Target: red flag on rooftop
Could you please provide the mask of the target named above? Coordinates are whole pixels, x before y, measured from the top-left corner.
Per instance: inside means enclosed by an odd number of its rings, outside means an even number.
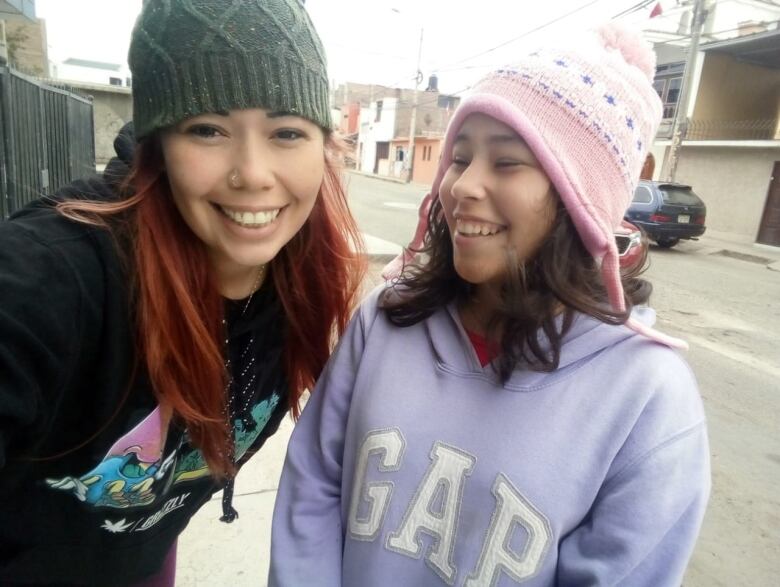
[[[663,10],[661,4],[661,2],[657,2],[651,12],[649,18],[653,18],[658,16],[662,14]]]

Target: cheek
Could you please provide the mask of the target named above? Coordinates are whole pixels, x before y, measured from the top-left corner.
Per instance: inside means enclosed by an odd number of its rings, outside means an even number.
[[[285,181],[288,190],[295,198],[303,203],[312,203],[316,198],[325,179],[325,160],[321,149],[315,149],[309,153],[290,161],[282,161]]]
[[[439,191],[439,197],[449,227],[452,228],[453,215],[456,202],[452,194],[452,184],[454,183],[452,178],[448,172],[443,179]]]
[[[174,200],[179,208],[195,202],[219,179],[219,172],[217,161],[214,157],[204,157],[200,152],[189,149],[173,141],[165,148],[164,146],[164,157],[165,171]]]

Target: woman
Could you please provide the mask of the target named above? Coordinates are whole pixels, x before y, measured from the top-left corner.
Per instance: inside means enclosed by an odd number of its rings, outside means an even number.
[[[115,159],[102,179],[76,182],[52,201],[37,201],[0,227],[0,567],[0,584],[174,585],[175,540],[201,505],[224,486],[224,521],[233,521],[232,480],[241,465],[263,445],[290,408],[296,415],[301,391],[312,385],[328,357],[334,337],[345,328],[360,280],[361,260],[350,246],[361,242],[335,168],[339,150],[331,131],[325,56],[313,26],[298,0],[176,0],[146,3],[133,32],[129,60],[134,79],[135,149],[130,148],[127,132],[116,142],[124,162]]]
[[[709,463],[705,417],[693,374],[674,349],[683,344],[652,329],[653,311],[643,307],[651,288],[634,273],[621,274],[614,233],[631,198],[647,151],[660,119],[661,105],[651,85],[655,62],[650,48],[637,36],[610,24],[567,45],[549,45],[521,59],[517,65],[490,73],[461,104],[450,124],[432,190],[422,258],[363,304],[341,341],[292,435],[277,497],[272,532],[270,586],[527,585],[587,585],[678,586],[697,537],[709,493]]]

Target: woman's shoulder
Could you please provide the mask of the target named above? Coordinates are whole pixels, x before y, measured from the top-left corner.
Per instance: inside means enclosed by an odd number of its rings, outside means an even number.
[[[51,288],[60,287],[63,296],[78,290],[95,293],[109,281],[107,274],[120,278],[123,272],[117,245],[118,241],[107,228],[78,222],[65,217],[59,212],[51,201],[41,200],[29,205],[12,216],[8,221],[0,222],[0,270],[8,276],[13,276],[12,282],[22,287],[40,282]]]

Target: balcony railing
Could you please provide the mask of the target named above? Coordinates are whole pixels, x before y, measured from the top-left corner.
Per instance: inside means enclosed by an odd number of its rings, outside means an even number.
[[[684,140],[780,140],[780,121],[776,119],[726,120],[694,120],[690,121]]]

